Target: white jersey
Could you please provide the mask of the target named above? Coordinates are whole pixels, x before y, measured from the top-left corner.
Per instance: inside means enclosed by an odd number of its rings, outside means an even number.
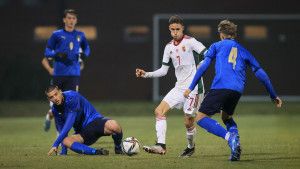
[[[175,86],[179,88],[184,90],[188,88],[191,83],[196,72],[196,66],[195,59],[193,53],[193,51],[197,52],[198,54],[202,53],[206,49],[204,45],[200,42],[195,39],[195,38],[184,35],[183,39],[178,43],[180,44],[175,45],[174,40],[167,44],[164,51],[163,58],[163,64],[165,65],[169,65],[172,60],[173,65],[175,69],[175,75],[177,79],[176,85]]]

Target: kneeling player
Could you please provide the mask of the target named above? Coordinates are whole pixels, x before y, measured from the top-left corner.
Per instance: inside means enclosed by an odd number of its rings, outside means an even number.
[[[58,129],[60,133],[49,152],[48,151],[48,155],[55,153],[57,154],[59,144],[63,143],[66,147],[77,153],[91,155],[108,155],[109,151],[102,148],[98,149],[93,148],[88,146],[97,141],[101,136],[106,136],[111,135],[114,141],[116,154],[122,154],[121,146],[122,136],[122,130],[119,124],[114,120],[109,119],[98,113],[88,100],[78,93],[74,91],[68,91],[62,92],[57,86],[51,85],[46,89],[45,93],[50,101],[54,103],[52,109]],[[73,126],[75,134],[71,136],[68,136],[68,133]]]

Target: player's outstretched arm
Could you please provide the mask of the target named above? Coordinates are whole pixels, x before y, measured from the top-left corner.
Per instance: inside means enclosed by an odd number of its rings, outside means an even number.
[[[162,65],[161,68],[155,71],[151,72],[146,72],[142,69],[137,68],[136,71],[136,75],[137,77],[150,78],[161,77],[166,75],[168,71],[169,67],[170,66],[164,65]]]
[[[71,128],[72,128],[75,121],[76,116],[74,112],[71,112],[70,114],[69,112],[65,123],[62,130],[59,135],[55,142],[53,143],[52,147],[55,148],[53,147],[58,147],[59,145],[67,135]]]
[[[269,78],[265,71],[261,68],[260,67],[257,71],[256,69],[255,75],[264,85],[266,89],[269,93],[272,100],[276,105],[279,109],[280,108],[282,104],[282,100],[279,98],[274,89],[270,79]]]

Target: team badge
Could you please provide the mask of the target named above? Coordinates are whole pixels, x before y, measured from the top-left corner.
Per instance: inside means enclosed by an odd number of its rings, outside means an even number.
[[[72,50],[73,50],[74,45],[73,42],[70,42],[69,45],[69,49]]]
[[[184,53],[186,50],[185,46],[182,46],[182,49]]]
[[[80,36],[81,35],[77,35],[77,38],[76,38],[79,43],[81,39]]]

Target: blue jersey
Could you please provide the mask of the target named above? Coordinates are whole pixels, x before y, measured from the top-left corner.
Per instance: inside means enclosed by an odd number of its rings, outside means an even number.
[[[212,44],[205,55],[205,57],[208,57],[212,59],[216,59],[215,66],[215,76],[212,84],[211,89],[229,89],[237,91],[241,93],[243,92],[246,80],[246,72],[247,66],[250,66],[254,72],[260,68],[259,64],[253,56],[243,47],[239,43],[232,39],[226,39]]]
[[[80,69],[79,56],[82,52],[86,58],[90,53],[90,49],[87,41],[85,36],[83,32],[75,30],[71,32],[65,31],[64,29],[60,29],[60,30],[55,31],[49,39],[45,50],[45,55],[48,59],[50,58],[55,60],[54,65],[54,76],[80,76]],[[63,53],[67,55],[67,57],[63,59],[56,55],[59,53]]]
[[[272,99],[276,98],[277,95],[273,87],[269,78],[265,72],[260,66],[256,59],[243,47],[237,42],[233,39],[225,39],[211,45],[207,52],[205,53],[204,60],[197,72],[189,88],[192,91],[203,74],[209,66],[212,60],[216,59],[215,66],[215,76],[212,84],[211,89],[228,89],[236,91],[242,93],[244,89],[246,81],[246,72],[247,66],[251,67],[252,71],[254,72],[256,77],[264,84]]]
[[[98,113],[94,107],[92,106],[90,102],[77,92],[73,91],[67,91],[63,92],[64,99],[62,104],[58,106],[53,104],[52,111],[54,115],[57,128],[60,134],[58,138],[56,140],[53,145],[53,147],[57,147],[63,140],[67,135],[71,128],[73,127],[76,134],[80,132],[91,122],[95,119],[98,118],[102,118],[103,116],[102,114]]]

